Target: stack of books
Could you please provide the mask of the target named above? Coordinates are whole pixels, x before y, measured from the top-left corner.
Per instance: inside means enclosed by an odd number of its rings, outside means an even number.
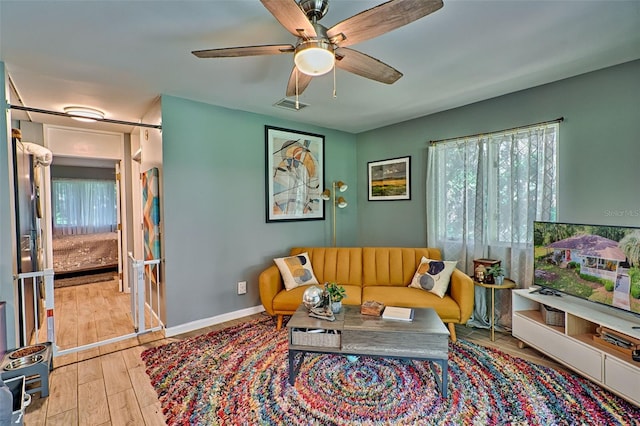
[[[411,308],[396,307],[390,306],[386,306],[383,312],[382,318],[387,319],[407,321],[412,321],[414,316],[414,310]]]

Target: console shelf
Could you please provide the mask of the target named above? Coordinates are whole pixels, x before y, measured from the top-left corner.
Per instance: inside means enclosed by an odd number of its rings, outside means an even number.
[[[512,291],[513,312],[512,335],[522,342],[549,356],[562,364],[640,407],[640,362],[633,361],[630,354],[615,349],[594,339],[600,328],[606,328],[633,341],[640,341],[640,330],[631,328],[640,325],[639,317],[568,295],[557,296],[532,293],[530,288]],[[547,325],[539,309],[540,303],[564,312],[564,326]]]

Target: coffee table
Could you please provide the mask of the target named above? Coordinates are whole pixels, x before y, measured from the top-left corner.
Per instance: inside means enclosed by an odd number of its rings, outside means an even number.
[[[428,360],[441,366],[441,377],[438,376],[433,364],[431,364],[441,394],[447,398],[448,362],[448,349],[449,331],[437,314],[432,308],[414,308],[414,321],[389,320],[379,317],[360,314],[360,306],[343,305],[334,322],[309,317],[307,310],[302,304],[287,323],[289,338],[289,384],[293,384],[307,353],[324,353],[406,359]]]

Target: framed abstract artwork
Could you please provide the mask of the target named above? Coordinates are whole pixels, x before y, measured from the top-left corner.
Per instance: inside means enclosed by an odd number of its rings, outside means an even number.
[[[410,164],[411,156],[404,157],[371,162],[368,162],[368,201],[374,201],[405,200],[411,200],[410,175]]]
[[[144,250],[144,260],[156,260],[161,258],[160,241],[160,232],[159,228],[160,222],[159,193],[159,169],[155,167],[141,173],[142,181],[143,226]],[[152,282],[156,285],[158,274],[156,270],[159,266],[154,264],[145,266],[146,275],[151,278]]]
[[[313,220],[324,220],[324,205],[321,195],[324,184],[324,136],[269,126],[265,126],[266,156],[266,222]]]

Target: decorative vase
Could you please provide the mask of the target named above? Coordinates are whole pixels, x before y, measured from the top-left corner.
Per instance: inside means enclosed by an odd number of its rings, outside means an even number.
[[[494,277],[495,283],[497,285],[503,285],[504,281],[504,276],[500,275]]]
[[[333,313],[339,313],[342,307],[342,302],[340,301],[335,302],[335,301],[331,303],[331,308]]]
[[[485,276],[485,268],[483,265],[479,265],[474,269],[475,279],[476,281],[481,283],[484,282]]]

